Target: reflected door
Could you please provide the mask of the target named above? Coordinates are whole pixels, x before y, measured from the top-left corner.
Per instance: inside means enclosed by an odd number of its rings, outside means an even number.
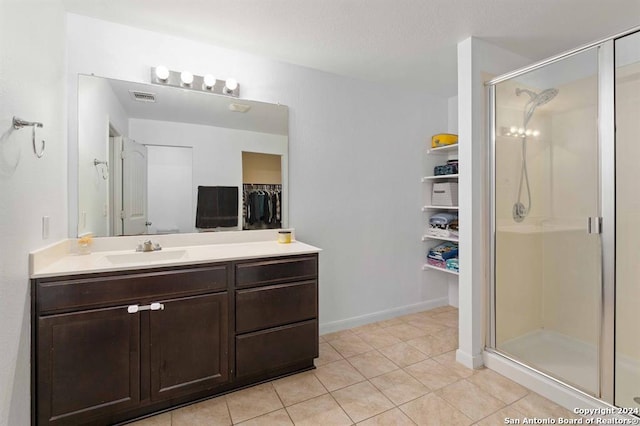
[[[515,359],[592,395],[600,396],[599,344],[601,317],[602,259],[600,226],[600,172],[598,127],[598,51],[596,47],[494,85],[495,106],[494,209],[495,248],[494,329],[495,348]]]
[[[122,164],[123,176],[122,203],[123,211],[121,216],[123,220],[123,235],[137,235],[146,233],[147,220],[147,148],[143,145],[136,142],[128,138],[123,138]]]

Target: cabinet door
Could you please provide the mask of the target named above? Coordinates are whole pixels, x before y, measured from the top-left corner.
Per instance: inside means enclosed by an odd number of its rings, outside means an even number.
[[[139,372],[140,315],[130,315],[125,307],[113,308],[42,317],[38,318],[37,388],[38,424],[67,425],[78,425],[97,416],[134,406],[139,402],[140,377]]]
[[[228,298],[227,292],[162,301],[165,309],[150,312],[150,340],[151,400],[158,400],[180,396],[215,387],[228,381],[229,377]]]

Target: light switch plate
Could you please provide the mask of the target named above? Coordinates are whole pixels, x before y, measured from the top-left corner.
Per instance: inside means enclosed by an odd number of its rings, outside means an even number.
[[[49,238],[50,224],[50,217],[48,216],[43,216],[42,219],[42,237],[43,239],[47,239]]]

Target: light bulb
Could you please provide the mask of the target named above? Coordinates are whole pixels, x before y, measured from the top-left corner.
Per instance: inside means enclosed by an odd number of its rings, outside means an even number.
[[[166,81],[169,77],[170,73],[167,67],[162,65],[158,65],[155,70],[155,73],[158,80],[162,81]]]
[[[533,132],[531,131],[533,130],[527,129],[526,128],[525,135],[527,136],[531,136]]]
[[[212,75],[210,74],[206,74],[203,79],[205,88],[210,90],[211,89],[215,86],[216,82],[216,78]]]
[[[522,135],[523,134],[525,133],[525,129],[521,127],[521,128],[518,129],[518,133]]]
[[[509,133],[516,133],[517,131],[517,127],[513,126],[511,126],[509,130]]]
[[[238,87],[238,83],[235,79],[231,78],[230,78],[226,80],[225,86],[228,90],[228,91],[232,92]]]
[[[194,78],[192,73],[188,71],[183,71],[181,74],[181,80],[183,84],[188,86],[192,84]]]
[[[536,137],[540,135],[540,131],[538,130],[534,130],[533,132],[533,136]]]

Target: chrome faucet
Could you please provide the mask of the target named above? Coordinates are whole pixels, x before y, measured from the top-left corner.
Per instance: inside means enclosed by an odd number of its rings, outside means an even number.
[[[147,240],[137,246],[136,251],[137,252],[147,252],[158,251],[162,249],[159,243],[152,243],[151,240]]]

